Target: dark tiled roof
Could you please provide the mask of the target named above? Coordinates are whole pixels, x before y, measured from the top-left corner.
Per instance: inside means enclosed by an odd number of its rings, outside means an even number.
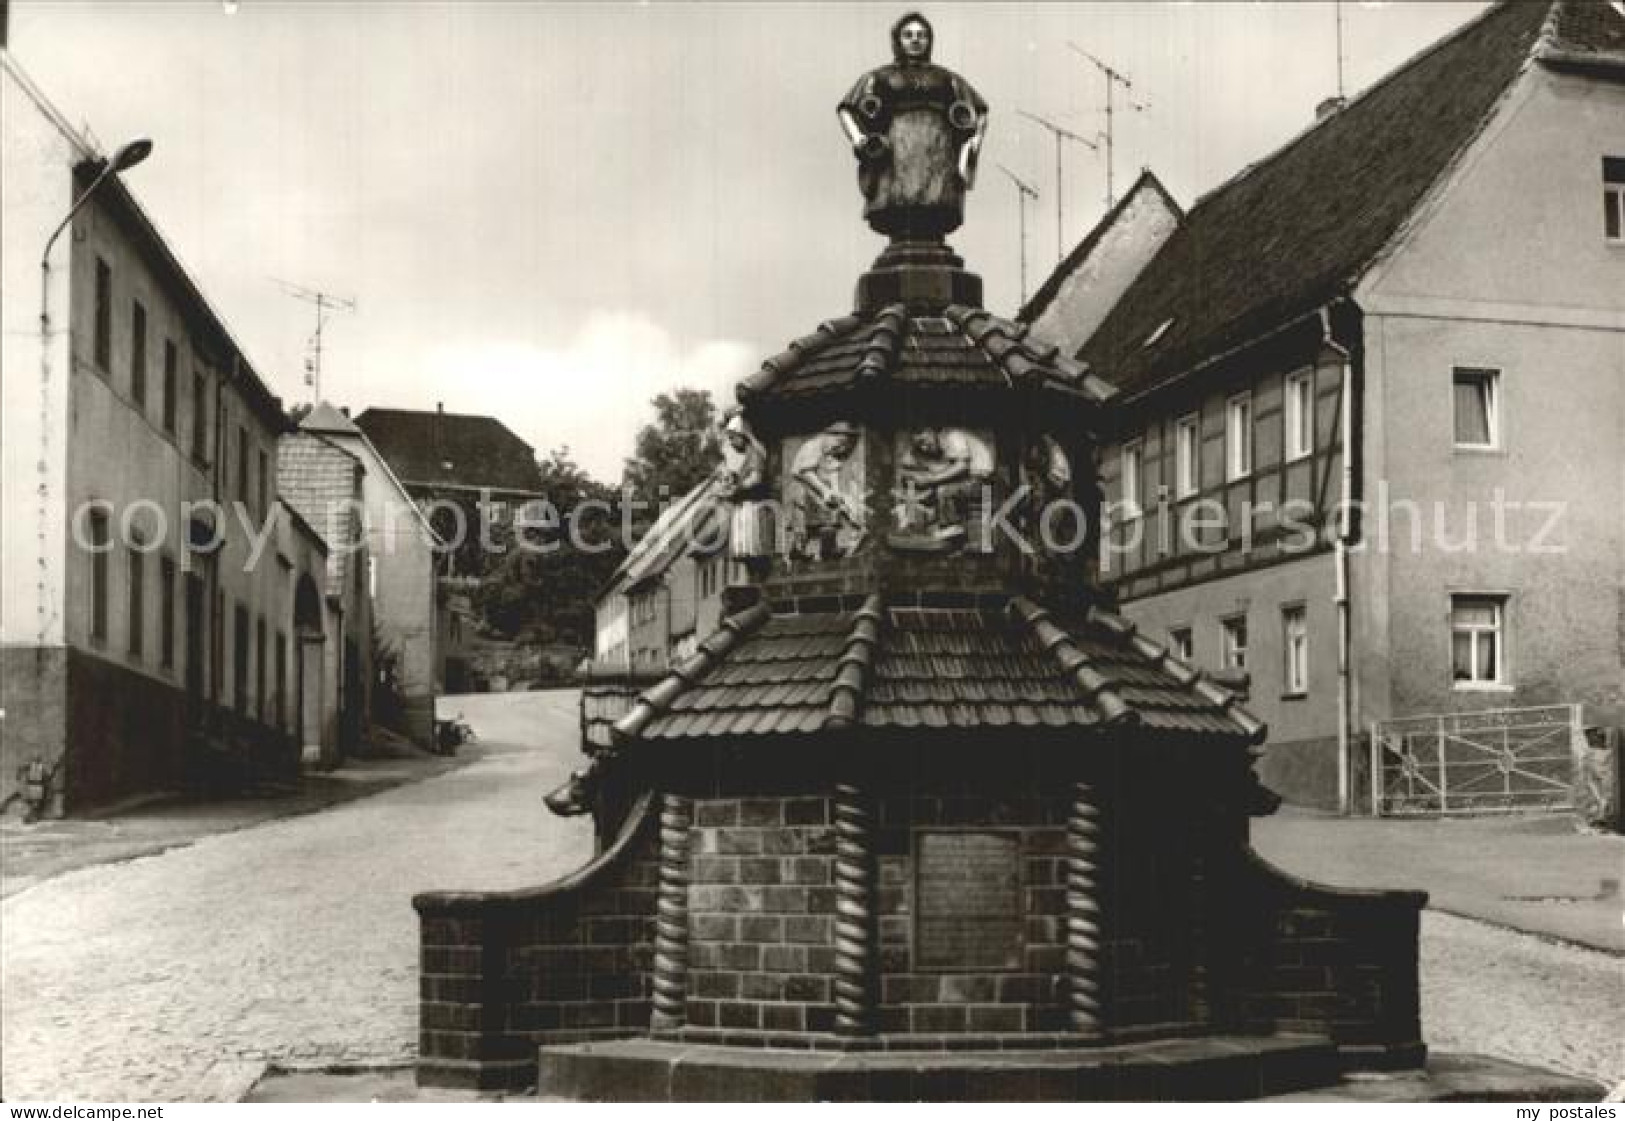
[[[1505,2],[1423,53],[1277,152],[1200,200],[1084,346],[1079,356],[1128,394],[1163,385],[1204,360],[1302,317],[1343,292],[1378,255],[1480,129],[1531,55],[1551,9],[1547,3]],[[1167,323],[1154,345],[1145,341]]]
[[[871,728],[1091,727],[1134,723],[1160,732],[1259,742],[1265,727],[1238,704],[1237,696],[1135,632],[1132,622],[1095,609],[1081,620],[1062,621],[1029,600],[1013,598],[1004,610],[889,604],[876,594],[854,610],[775,615],[764,603],[729,617],[698,651],[642,696],[614,728],[618,740],[647,740],[821,732],[852,726]]]
[[[369,408],[354,420],[407,487],[443,485],[502,490],[540,496],[543,485],[532,447],[493,417],[427,411]]]
[[[1056,348],[1027,338],[1027,326],[998,318],[983,310],[952,305],[933,315],[910,315],[902,304],[885,307],[869,317],[850,316],[825,323],[813,334],[792,342],[786,351],[766,361],[758,372],[740,383],[737,394],[743,403],[766,398],[793,398],[843,391],[865,382],[886,379],[906,384],[1003,389],[1025,387],[1046,390],[1093,402],[1105,401],[1114,392],[1082,364],[1058,352]]]

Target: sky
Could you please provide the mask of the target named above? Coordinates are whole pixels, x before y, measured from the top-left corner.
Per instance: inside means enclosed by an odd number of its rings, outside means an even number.
[[[289,404],[312,398],[304,376],[316,309],[286,293],[279,281],[355,299],[355,312],[334,312],[325,331],[321,395],[355,411],[374,405],[493,414],[542,452],[563,446],[596,477],[614,483],[655,393],[695,385],[731,401],[733,383],[793,338],[850,309],[854,282],[884,245],[861,221],[861,196],[833,108],[859,74],[889,60],[888,29],[905,4],[549,4],[468,0],[23,2],[13,2],[9,49],[58,107],[108,151],[135,135],[153,139],[154,155],[124,177],[268,383]],[[938,62],[963,74],[993,108],[980,176],[953,244],[985,281],[988,308],[1012,316],[1020,303],[1018,196],[1001,163],[1041,192],[1027,210],[1028,291],[1038,286],[1057,261],[1057,197],[1065,209],[1060,244],[1070,249],[1105,211],[1106,164],[1102,153],[1068,144],[1057,195],[1054,139],[1018,113],[1040,114],[1088,138],[1104,129],[1105,78],[1072,45],[1109,63],[1133,83],[1117,93],[1114,168],[1119,193],[1148,165],[1185,206],[1305,129],[1338,80],[1333,3],[1169,3],[928,4]],[[1350,1],[1342,5],[1345,88],[1352,95],[1484,8],[1484,3]]]

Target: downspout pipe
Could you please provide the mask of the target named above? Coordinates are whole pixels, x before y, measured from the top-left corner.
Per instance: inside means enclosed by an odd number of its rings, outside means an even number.
[[[1334,544],[1335,600],[1337,623],[1337,788],[1339,813],[1345,816],[1352,814],[1353,706],[1350,567],[1349,554],[1352,536],[1351,504],[1353,499],[1352,364],[1349,351],[1336,341],[1332,319],[1332,305],[1321,308],[1323,353],[1335,355],[1340,366],[1338,399],[1339,405],[1340,479],[1337,534]]]

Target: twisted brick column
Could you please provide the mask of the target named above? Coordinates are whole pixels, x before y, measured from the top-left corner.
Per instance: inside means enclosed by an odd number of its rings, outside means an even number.
[[[688,920],[688,863],[692,809],[691,799],[667,792],[663,797],[660,824],[659,894],[656,928],[651,1025],[654,1029],[676,1029],[686,1024],[689,925]]]
[[[852,1036],[871,1034],[874,1029],[874,906],[873,901],[872,812],[860,788],[849,784],[836,784],[834,815],[836,834],[835,880],[837,896],[835,1001],[837,1034]]]
[[[1073,797],[1067,825],[1068,850],[1066,880],[1067,923],[1066,957],[1071,1022],[1074,1032],[1097,1037],[1102,1028],[1099,991],[1100,949],[1099,869],[1101,833],[1098,793],[1094,784],[1078,780],[1073,787]]]

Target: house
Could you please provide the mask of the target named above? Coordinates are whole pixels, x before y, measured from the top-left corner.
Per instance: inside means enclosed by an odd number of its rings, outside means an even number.
[[[376,702],[372,712],[426,748],[434,743],[434,700],[444,689],[446,627],[439,578],[443,569],[443,546],[423,511],[367,436],[345,412],[323,401],[300,422],[300,433],[318,437],[348,454],[360,464],[362,517],[370,566],[366,576],[374,627],[385,662],[375,661],[372,688],[378,702],[379,675],[390,674],[402,708],[398,713],[380,712]]]
[[[1346,103],[1328,103],[1308,130],[1179,213],[1135,217],[1131,204],[1115,209],[1024,312],[1035,333],[1077,342],[1076,354],[1119,389],[1119,429],[1103,453],[1103,486],[1117,513],[1104,536],[1102,562],[1128,617],[1187,657],[1251,671],[1253,709],[1270,723],[1272,739],[1260,772],[1294,801],[1349,806],[1367,753],[1357,741],[1374,720],[1576,703],[1592,724],[1625,721],[1625,232],[1625,17],[1615,4],[1564,2],[1498,4]],[[1132,282],[1119,284],[1122,260],[1139,258]],[[1112,280],[1103,291],[1080,282],[1093,274]]]
[[[115,173],[87,195],[108,161],[66,121],[7,51],[0,48],[0,195],[4,196],[0,366],[5,435],[0,456],[0,505],[7,531],[0,569],[6,600],[0,630],[4,718],[0,730],[0,806],[36,815],[76,814],[159,791],[296,775],[301,702],[295,675],[300,630],[323,625],[302,611],[300,589],[323,575],[327,547],[308,525],[287,517],[276,495],[275,456],[288,422],[278,401],[139,202]]]
[[[317,527],[329,546],[324,578],[319,588],[323,602],[337,625],[323,636],[320,651],[303,648],[322,668],[313,684],[331,704],[321,726],[301,728],[306,760],[332,766],[362,745],[366,734],[373,674],[372,653],[373,616],[370,589],[371,558],[363,515],[365,473],[361,460],[332,440],[302,424],[281,437],[277,451],[278,490],[284,502],[309,524]],[[320,404],[312,411],[332,412],[332,405]]]

